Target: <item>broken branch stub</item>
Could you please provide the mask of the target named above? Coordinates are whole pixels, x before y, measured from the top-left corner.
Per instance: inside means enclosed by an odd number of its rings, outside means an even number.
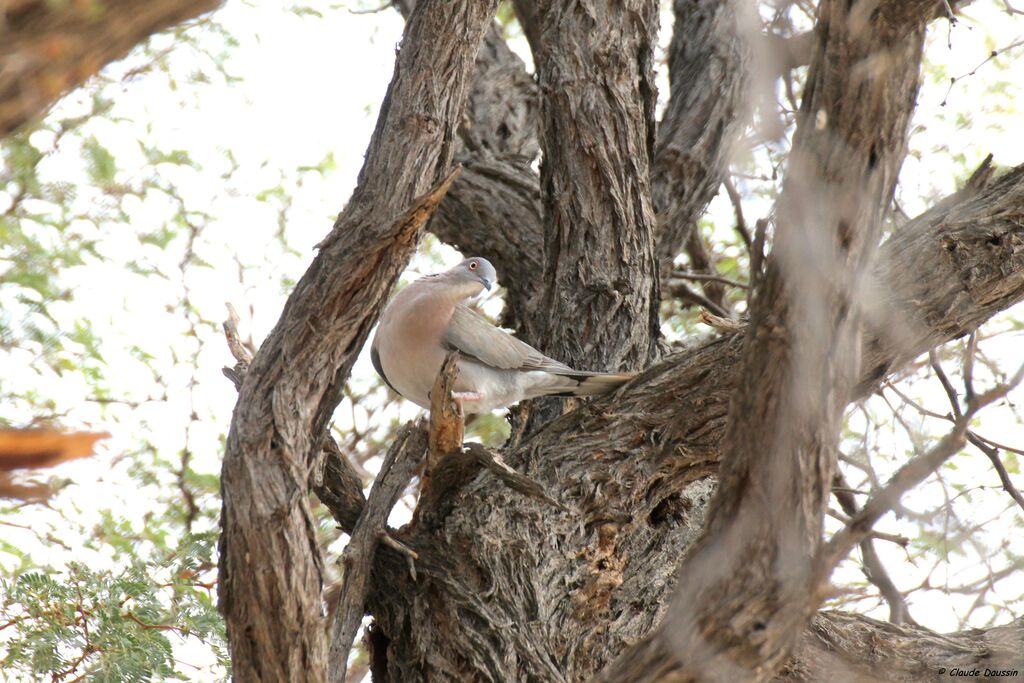
[[[443,457],[461,448],[464,437],[464,416],[461,403],[452,396],[452,388],[458,373],[457,363],[460,355],[456,350],[448,353],[434,384],[431,394],[429,437],[429,445],[424,480]]]

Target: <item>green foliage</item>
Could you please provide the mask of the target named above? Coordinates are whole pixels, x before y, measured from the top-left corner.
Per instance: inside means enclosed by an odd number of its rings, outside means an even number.
[[[213,461],[196,468],[188,436],[156,438],[168,415],[151,409],[168,401],[168,375],[197,373],[198,344],[184,350],[178,340],[141,333],[129,344],[98,311],[117,310],[119,293],[106,290],[104,278],[135,272],[137,287],[161,287],[178,295],[159,306],[186,319],[193,341],[207,329],[219,337],[219,322],[202,317],[183,283],[191,270],[210,267],[199,253],[199,228],[208,217],[184,186],[198,169],[190,150],[167,145],[154,130],[135,125],[114,104],[124,87],[118,78],[104,75],[56,107],[50,116],[0,142],[0,425],[49,425],[112,431],[119,445],[81,466],[61,469],[70,476],[49,480],[54,494],[45,507],[23,504],[0,508],[6,536],[0,543],[0,664],[5,680],[106,681],[196,679],[188,654],[181,663],[175,652],[201,652],[201,679],[223,678],[228,667],[222,620],[216,609],[216,531],[220,486]],[[149,44],[136,52],[132,75],[190,83],[176,75],[175,54]],[[215,47],[213,74],[222,73],[215,61],[227,59],[211,22],[200,31],[184,29],[177,36],[191,63]],[[187,405],[181,435],[210,411]],[[92,493],[82,487],[106,487],[104,477],[128,485],[109,495]],[[215,457],[223,442],[216,436],[202,447]],[[194,81],[215,84],[211,74]]]
[[[71,562],[62,573],[28,571],[0,580],[4,595],[0,613],[4,625],[16,627],[14,636],[7,641],[0,665],[7,674],[36,678],[45,674],[54,681],[79,680],[84,676],[91,681],[142,681],[157,678],[188,678],[176,668],[171,639],[192,636],[211,642],[223,654],[223,624],[216,612],[209,586],[196,578],[210,569],[215,535],[185,536],[176,551],[165,555],[162,561],[147,563],[136,560],[118,571],[97,571],[79,562]]]
[[[496,449],[501,447],[508,438],[511,430],[508,421],[500,415],[492,413],[477,415],[466,427],[466,439],[477,439],[485,446]]]

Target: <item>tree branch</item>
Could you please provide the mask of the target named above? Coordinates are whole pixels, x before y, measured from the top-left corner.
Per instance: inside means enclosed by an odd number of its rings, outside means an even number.
[[[467,104],[466,119],[459,132],[466,150],[478,154],[480,159],[487,159],[491,155],[514,156],[529,164],[539,153],[538,131],[539,115],[539,96],[537,84],[527,72],[521,59],[508,47],[496,22],[492,22],[477,57],[474,74]]]
[[[329,660],[330,664],[328,679],[331,683],[345,683],[349,653],[365,612],[365,605],[377,543],[385,532],[389,514],[408,484],[427,451],[427,431],[422,424],[414,425],[410,421],[399,430],[381,466],[366,504],[343,552],[342,561],[344,568],[342,590],[333,625]]]
[[[1003,397],[1024,378],[1024,365],[1022,365],[1007,383],[999,385],[971,400],[963,414],[957,417],[952,430],[929,451],[912,459],[898,470],[886,485],[872,495],[859,512],[851,517],[849,524],[832,538],[822,550],[819,559],[819,571],[825,580],[832,570],[849,552],[854,546],[865,538],[875,523],[886,513],[893,509],[902,495],[919,484],[941,466],[943,462],[960,451],[965,446],[968,427],[979,410]]]
[[[908,623],[916,625],[916,621],[911,616],[905,598],[892,581],[874,546],[873,537],[869,536],[860,542],[864,573],[867,579],[877,587],[889,606],[890,614],[890,622],[895,624]],[[848,519],[858,513],[859,509],[853,493],[848,490],[838,490],[833,485],[833,494],[839,502]],[[837,472],[834,481],[838,486],[845,487],[846,483],[841,473]],[[905,548],[907,539],[902,539]]]
[[[172,27],[218,7],[221,0],[104,0],[100,16],[91,4],[55,3],[44,0],[20,0],[0,7],[0,98],[0,138],[5,137],[26,123],[40,116],[64,94],[83,83],[107,64],[123,57],[133,48],[151,35]]]
[[[423,558],[417,565],[423,580],[413,587],[400,564],[383,577],[370,599],[378,628],[374,647],[375,675],[392,680],[412,679],[424,661],[432,677],[500,681],[533,676],[547,680],[580,680],[607,664],[607,658],[650,632],[663,614],[666,597],[674,584],[671,569],[697,538],[716,468],[729,398],[736,391],[741,338],[729,334],[667,359],[611,398],[595,400],[549,424],[521,446],[506,453],[506,460],[572,512],[547,511],[513,496],[502,483],[480,475],[460,486],[431,525],[419,529],[409,543]],[[1001,305],[1020,298],[1024,284],[1017,275],[1024,269],[1011,251],[994,255],[1013,281]],[[926,221],[911,226],[938,242],[951,226]],[[968,316],[979,322],[992,313],[984,300],[971,301]],[[957,280],[941,258],[926,275]],[[994,221],[1011,233],[1019,234],[1012,213]],[[445,631],[413,628],[425,614]],[[964,258],[984,262],[991,254],[979,245]],[[1020,207],[1022,189],[1014,184],[1008,191]],[[985,209],[979,208],[973,219],[993,223]],[[979,295],[1001,284],[979,282]],[[922,341],[911,334],[903,353]],[[989,229],[977,221],[962,229]],[[571,599],[566,600],[566,586],[574,588]],[[909,256],[892,252],[897,261]]]
[[[539,4],[543,52],[537,64],[542,97],[544,163],[540,172],[545,221],[545,259],[541,309],[545,315],[541,349],[572,366],[585,369],[638,369],[654,358],[659,327],[657,266],[653,248],[654,220],[648,181],[654,131],[655,88],[653,78],[653,53],[657,24],[657,3],[652,0],[632,0],[611,4],[579,0]]]
[[[751,318],[723,442],[719,489],[710,507],[704,534],[680,565],[676,594],[664,620],[646,641],[630,648],[602,674],[602,680],[656,681],[669,672],[678,680],[699,680],[708,674],[739,680],[765,680],[789,658],[799,633],[821,598],[817,590],[825,577],[815,572],[842,411],[851,395],[860,343],[857,282],[873,256],[906,147],[907,132],[916,97],[925,23],[920,20],[898,33],[871,20],[878,3],[825,2],[819,5],[817,31],[820,38],[810,67],[787,173],[777,208],[777,228],[765,275],[756,281],[751,304]],[[663,667],[652,674],[647,659],[652,651],[672,653]]]
[[[518,447],[504,452],[504,460],[571,512],[535,506],[492,477],[473,476],[460,480],[456,494],[445,498],[435,518],[407,542],[421,555],[416,571],[429,582],[410,584],[405,559],[396,556],[390,570],[381,570],[381,588],[369,598],[387,660],[374,672],[401,681],[417,675],[409,663],[427,661],[452,664],[440,674],[449,678],[502,682],[531,672],[546,680],[582,680],[608,664],[607,657],[644,638],[661,619],[675,583],[672,570],[698,537],[714,484],[729,401],[737,386],[743,335],[727,333],[667,357],[610,397],[593,400],[550,423]],[[914,302],[880,279],[879,290],[892,298],[891,306],[938,311],[929,328],[912,328],[919,337],[907,339],[900,358],[912,358],[943,340],[965,334],[1002,309],[1024,299],[1024,228],[1018,219],[1024,209],[1024,165],[999,178],[979,194],[959,197],[940,212],[929,212],[903,226],[904,237],[880,248],[878,273],[915,273],[925,279]],[[878,383],[877,366],[897,373],[904,362],[878,352],[871,355],[857,389],[861,397]],[[446,628],[444,635],[433,629],[409,630],[409,617],[426,614]],[[888,633],[852,617],[847,633],[883,637]],[[941,245],[953,234],[961,248],[953,260]],[[954,309],[939,304],[954,289],[959,292]],[[992,233],[1002,235],[999,249],[987,243]],[[874,332],[865,332],[865,345],[877,346]],[[577,586],[572,600],[566,600],[565,586]],[[920,661],[937,662],[939,657],[921,656]],[[927,261],[927,270],[909,265]],[[529,626],[510,630],[511,623]]]
[[[748,121],[747,91],[750,83],[750,43],[748,37],[758,30],[744,14],[747,4],[739,0],[675,0],[673,36],[668,52],[670,84],[670,98],[659,126],[651,180],[654,206],[658,214],[657,255],[660,260],[672,259],[687,243],[697,219],[715,195],[727,171],[731,149]]]
[[[327,507],[343,532],[351,534],[366,502],[362,482],[352,466],[329,433],[325,432],[317,467],[312,473],[310,486],[320,502]]]
[[[278,324],[258,352],[244,379],[228,438],[222,474],[223,501],[219,594],[230,644],[235,678],[256,681],[323,681],[328,671],[320,593],[321,580],[320,553],[306,499],[310,467],[321,446],[320,438],[340,396],[341,389],[389,291],[413,251],[418,233],[454,177],[443,178],[451,162],[455,131],[462,117],[475,55],[497,1],[487,2],[430,2],[413,11],[355,192],[311,265],[290,296]]]
[[[887,624],[864,616],[823,610],[812,619],[795,656],[775,679],[776,683],[817,683],[828,680],[869,681],[883,683],[935,680],[948,677],[954,668],[982,673],[987,669],[998,671],[1022,668],[1020,653],[1024,644],[1024,620],[988,629],[973,629],[951,634],[939,634],[920,626]]]

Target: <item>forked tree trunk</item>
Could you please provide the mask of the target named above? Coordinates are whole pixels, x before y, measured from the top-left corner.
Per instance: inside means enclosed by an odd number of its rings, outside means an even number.
[[[463,459],[438,468],[445,492],[421,500],[417,524],[392,534],[416,552],[414,576],[405,555],[389,546],[378,547],[368,585],[369,643],[375,680],[579,681],[603,674],[606,680],[766,679],[811,680],[835,666],[857,676],[908,680],[941,666],[1001,665],[1020,655],[1024,624],[943,639],[851,615],[820,612],[798,638],[817,602],[810,561],[819,542],[838,416],[846,402],[928,347],[968,331],[1024,296],[1024,168],[966,191],[907,225],[866,272],[902,157],[916,90],[923,30],[938,8],[933,2],[826,2],[822,6],[797,145],[804,165],[786,184],[791,208],[780,213],[779,239],[784,246],[816,233],[846,279],[809,304],[793,297],[794,286],[775,252],[760,282],[750,335],[727,334],[661,359],[612,397],[590,402],[554,420],[561,407],[522,410],[516,420],[525,427],[501,454],[534,488]],[[416,71],[463,74],[465,52],[434,54],[471,22],[480,42],[486,17],[443,24],[445,2],[423,1],[411,15],[396,74],[354,201],[366,211],[384,198],[361,188],[377,187],[385,170],[408,186],[380,215],[399,215],[442,174],[454,146],[466,167],[429,226],[444,239],[492,259],[509,283],[509,310],[525,337],[565,361],[589,367],[643,368],[657,356],[658,254],[673,254],[723,174],[729,148],[746,123],[743,15],[753,9],[742,2],[677,1],[671,100],[655,146],[651,60],[657,4],[650,0],[620,3],[516,1],[537,65],[539,96],[492,28],[476,61],[473,87],[456,78],[448,105],[425,116],[401,79]],[[302,534],[302,496],[285,496],[279,503],[296,525],[278,529],[279,516],[237,518],[240,491],[259,500],[263,494],[245,482],[272,481],[283,457],[296,492],[340,385],[409,246],[395,247],[375,223],[345,220],[348,210],[307,278],[330,286],[299,289],[243,389],[225,468],[225,598],[236,665],[289,655],[268,639],[254,639],[238,601],[279,614],[302,613],[301,636],[311,649],[318,622],[310,606],[317,550],[304,540],[282,566],[263,540],[256,561],[239,550],[258,518],[262,535]],[[680,561],[713,545],[748,492],[779,474],[746,437],[753,428],[775,436],[791,431],[773,450],[787,465],[783,488],[801,504],[765,515],[765,537],[722,565],[750,574],[745,582],[719,581],[706,593],[680,598],[676,582]],[[328,445],[313,475],[316,492],[349,532],[365,504],[342,456]],[[850,282],[874,277],[879,315],[912,321],[893,335],[888,324],[860,329],[850,303]],[[240,586],[242,561],[248,573],[274,566],[282,591],[298,566],[309,568],[303,598]],[[822,393],[798,423],[787,423],[786,378],[802,371]],[[355,287],[345,310],[332,306],[308,320],[335,336],[323,345],[295,313],[321,306],[331,287]],[[794,549],[806,594],[772,585],[785,542]],[[425,145],[409,159],[374,154],[398,122],[407,144]],[[701,641],[664,630],[695,615],[709,627]],[[820,340],[793,337],[810,309],[825,323]],[[704,529],[722,455],[730,460],[712,525]],[[796,209],[807,186],[827,199],[811,218]],[[532,154],[535,129],[545,157],[539,181],[520,154]],[[858,345],[866,350],[860,371],[829,351]],[[367,244],[377,244],[386,267],[364,270]],[[811,348],[811,365],[794,370],[792,348]],[[451,110],[467,90],[471,125]],[[320,680],[320,659],[291,680]],[[859,644],[874,638],[895,644],[865,654]],[[931,267],[915,279],[908,269],[927,260]],[[280,668],[264,675],[264,680],[286,680]],[[715,666],[700,668],[699,648]]]
[[[902,156],[916,89],[924,25],[947,5],[933,0],[823,0],[796,146],[801,155],[786,188],[791,202],[811,192],[829,198],[819,227],[841,268],[869,291],[871,323],[855,334],[845,289],[822,288],[826,337],[813,368],[823,407],[775,451],[791,467],[784,486],[801,505],[785,510],[796,526],[780,528],[767,513],[764,537],[721,565],[747,571],[747,578],[701,587],[699,574],[677,587],[678,566],[724,536],[751,489],[780,474],[757,456],[753,431],[779,435],[795,331],[806,322],[776,253],[760,283],[750,333],[728,333],[663,358],[621,391],[552,420],[560,406],[523,410],[517,418],[526,427],[501,455],[536,487],[463,462],[446,468],[445,493],[423,502],[418,525],[393,534],[418,553],[413,577],[405,554],[380,546],[369,579],[370,644],[376,681],[578,681],[762,679],[817,681],[933,680],[940,667],[1024,669],[1024,623],[945,636],[837,612],[819,612],[796,638],[814,601],[774,586],[782,541],[805,563],[818,543],[837,413],[915,355],[965,333],[1024,298],[1024,166],[990,182],[989,174],[906,225],[884,245],[868,276],[855,267],[871,250]],[[657,357],[658,259],[676,255],[725,173],[731,147],[748,122],[753,0],[677,0],[670,55],[671,99],[655,137],[652,46],[656,33],[657,2],[514,2],[538,66],[535,84],[489,22],[497,1],[401,0],[409,23],[358,188],[244,379],[225,454],[220,590],[237,681],[322,681],[328,676],[327,625],[322,613],[320,557],[305,499],[310,485],[346,531],[353,531],[366,504],[355,475],[324,430],[350,369],[425,221],[442,201],[429,227],[446,241],[493,259],[508,287],[508,316],[524,337],[565,361],[592,368],[645,368]],[[104,2],[101,16],[86,4],[15,0],[0,15],[0,136],[38,115],[58,96],[153,32],[212,8],[215,2]],[[856,374],[820,352],[861,343],[864,360]],[[779,231],[810,226],[801,206],[783,201]],[[699,642],[677,628],[696,615],[706,631]],[[710,526],[705,525],[723,457],[725,478]],[[466,166],[444,201],[454,155]],[[539,148],[545,155],[540,178],[528,166]]]

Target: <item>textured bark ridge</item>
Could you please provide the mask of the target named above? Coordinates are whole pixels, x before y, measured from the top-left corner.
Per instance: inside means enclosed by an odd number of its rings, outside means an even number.
[[[657,3],[652,0],[629,0],[621,3],[585,2],[555,2],[538,4],[542,47],[538,60],[538,77],[541,89],[542,141],[541,193],[544,207],[545,253],[542,309],[546,317],[540,349],[574,367],[610,371],[640,369],[654,358],[658,333],[658,283],[654,251],[654,214],[650,198],[649,171],[653,151],[655,91],[652,63],[657,27]]]
[[[797,655],[784,668],[776,680],[782,683],[811,683],[836,679],[836,672],[843,672],[844,680],[853,683],[914,683],[952,678],[948,673],[957,667],[965,671],[980,671],[971,679],[991,681],[1013,680],[1013,676],[981,675],[986,671],[1024,671],[1024,619],[1010,625],[985,630],[975,629],[953,634],[938,634],[925,628],[910,626],[898,626],[863,617],[825,610],[815,616],[804,635]]]
[[[412,13],[356,191],[285,306],[281,319],[254,359],[242,385],[227,444],[222,475],[223,509],[219,594],[230,640],[234,677],[247,681],[322,681],[328,674],[320,591],[320,555],[306,501],[310,467],[320,450],[325,426],[339,400],[341,388],[391,288],[414,249],[418,233],[455,177],[441,179],[451,163],[455,133],[463,114],[475,55],[497,2],[467,2],[425,2]]]
[[[125,56],[131,49],[154,33],[167,29],[219,6],[221,0],[103,0],[102,4],[40,0],[9,0],[0,7],[0,138],[40,116],[62,95],[83,83],[108,63]]]
[[[857,376],[861,334],[857,283],[864,275],[875,250],[905,150],[905,141],[918,87],[918,72],[923,46],[924,19],[897,28],[871,19],[877,4],[822,1],[818,9],[818,41],[810,66],[783,190],[777,205],[776,230],[766,272],[756,280],[751,303],[751,317],[722,447],[721,479],[702,538],[681,564],[678,590],[668,615],[651,638],[662,641],[660,649],[645,642],[630,650],[607,672],[605,680],[658,680],[648,674],[631,674],[658,649],[665,653],[659,671],[681,681],[700,680],[708,668],[747,680],[767,680],[787,660],[808,617],[821,601],[816,561],[831,484],[841,417]]]

